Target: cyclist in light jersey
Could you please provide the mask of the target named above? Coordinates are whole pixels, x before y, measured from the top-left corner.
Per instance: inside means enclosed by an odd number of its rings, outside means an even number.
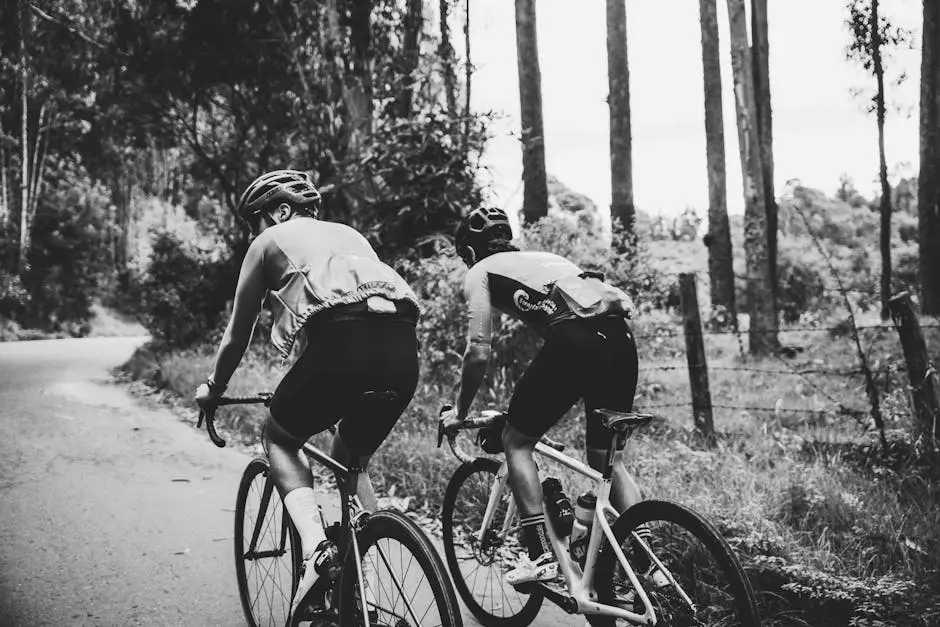
[[[270,341],[292,365],[275,390],[262,436],[274,481],[300,535],[304,560],[301,579],[292,601],[291,616],[301,604],[319,605],[323,595],[309,594],[322,575],[335,566],[336,547],[325,538],[314,494],[312,473],[301,447],[308,438],[340,421],[332,450],[333,457],[347,466],[355,453],[364,471],[372,454],[386,438],[414,394],[418,376],[417,342],[415,332],[418,310],[416,294],[394,270],[380,261],[366,239],[352,227],[316,220],[322,196],[303,171],[281,170],[264,174],[251,183],[239,200],[238,213],[255,235],[240,270],[232,314],[219,347],[213,372],[196,391],[196,401],[206,407],[222,394],[247,348],[265,296],[274,314]],[[395,391],[396,399],[365,410],[356,405],[365,391]],[[376,498],[366,471],[360,474],[357,493],[367,511],[376,510]]]
[[[472,401],[483,379],[491,350],[492,322],[496,310],[534,327],[544,338],[544,344],[516,385],[509,405],[507,422],[502,437],[507,463],[509,483],[518,506],[523,535],[528,552],[505,576],[509,584],[551,580],[557,575],[558,565],[546,536],[541,487],[533,454],[534,445],[580,398],[584,400],[587,418],[586,437],[588,464],[602,471],[611,434],[589,411],[594,408],[631,411],[639,372],[634,336],[627,321],[633,310],[633,303],[623,291],[609,285],[560,256],[548,252],[520,251],[510,243],[512,234],[506,213],[497,208],[478,208],[460,223],[455,236],[456,251],[469,267],[463,287],[469,311],[468,337],[456,407],[443,415],[445,428],[451,432],[467,418]],[[640,491],[622,463],[614,468],[611,500],[620,511],[640,500]]]

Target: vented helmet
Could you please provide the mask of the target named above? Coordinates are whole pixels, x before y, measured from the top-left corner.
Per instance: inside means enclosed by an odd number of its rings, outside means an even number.
[[[263,174],[254,180],[247,188],[239,200],[237,210],[238,216],[250,224],[254,222],[258,214],[276,207],[281,203],[285,202],[297,207],[304,207],[315,215],[321,203],[321,195],[305,172],[294,170],[278,170]]]
[[[467,260],[467,248],[471,249],[473,257],[470,264],[481,258],[481,254],[489,241],[500,238],[511,240],[513,236],[508,216],[502,209],[491,207],[480,207],[470,212],[461,222],[455,234],[455,247],[459,255]]]

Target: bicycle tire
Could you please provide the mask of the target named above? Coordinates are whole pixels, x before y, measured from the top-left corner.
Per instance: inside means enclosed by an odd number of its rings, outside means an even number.
[[[299,537],[289,517],[270,476],[270,466],[265,458],[254,458],[245,468],[238,489],[235,512],[234,558],[240,599],[247,623],[252,627],[274,624],[284,625],[288,619],[292,594],[297,588],[302,559]],[[285,552],[281,555],[274,555],[256,560],[252,558],[246,560],[246,551],[250,545],[256,520],[260,517],[263,521],[255,550],[278,551],[283,540]],[[271,583],[271,593],[253,595],[253,583],[259,589],[266,583]],[[286,562],[275,564],[269,568],[262,566],[262,560],[287,558]],[[270,490],[269,500],[261,512],[264,490]],[[283,580],[289,576],[290,588],[283,589]],[[250,562],[259,566],[257,571],[245,567]],[[253,506],[255,495],[258,501],[256,512]]]
[[[443,564],[430,541],[417,524],[398,512],[383,510],[371,514],[357,534],[360,555],[368,570],[363,572],[371,606],[370,623],[375,627],[405,625],[413,626],[424,625],[447,627],[462,627],[462,620],[458,602]],[[340,581],[338,605],[342,625],[359,625],[362,618],[354,550],[351,541],[347,548]],[[408,586],[405,578],[413,579],[415,566],[419,567],[422,578],[418,585],[425,589],[403,591],[395,585]],[[392,541],[412,555],[406,567],[403,557],[392,554]],[[393,568],[397,562],[403,572],[397,574]],[[394,593],[400,595],[393,601],[385,599]],[[435,618],[432,607],[437,610]]]
[[[500,465],[496,459],[481,457],[459,466],[447,485],[442,510],[442,524],[445,555],[456,590],[474,617],[486,627],[524,627],[534,620],[543,602],[543,595],[536,593],[527,596],[503,581],[503,575],[506,568],[499,565],[488,576],[485,581],[491,581],[494,576],[505,591],[494,600],[505,600],[512,614],[495,614],[497,609],[491,605],[487,610],[485,594],[475,595],[478,569],[484,566],[489,567],[499,561],[498,552],[501,546],[496,544],[482,548],[478,546],[468,547],[463,538],[457,537],[462,531],[455,526],[455,521],[473,521],[472,515],[482,517],[486,507],[490,490]],[[479,565],[473,572],[473,580],[469,582],[461,567],[461,561],[470,561],[458,552],[471,554]],[[495,524],[502,524],[505,510],[498,510],[493,518]],[[514,612],[511,600],[518,597],[519,609]],[[481,557],[484,561],[492,559],[489,564],[482,564]],[[468,538],[469,542],[474,543],[476,538]],[[462,503],[458,508],[458,496]],[[463,503],[467,504],[465,513]]]
[[[612,526],[613,533],[631,564],[639,552],[631,540],[631,532],[640,525],[647,525],[653,534],[649,543],[654,554],[670,571],[696,605],[701,616],[691,615],[671,584],[657,589],[648,585],[645,589],[655,607],[659,622],[673,626],[694,625],[712,625],[750,627],[761,627],[754,591],[731,547],[714,526],[690,508],[674,502],[662,500],[649,500],[635,504],[620,516]],[[610,545],[605,539],[598,560],[594,586],[602,603],[615,604],[615,575],[620,563]],[[669,534],[667,524],[684,531],[702,544],[696,553],[685,552],[678,556],[676,538]],[[609,627],[615,624],[612,618],[592,617],[592,625]],[[727,608],[715,607],[716,597],[733,599]],[[704,552],[711,558],[712,568],[699,568]],[[725,581],[723,587],[714,581],[715,565]],[[700,590],[710,593],[708,597],[697,596]],[[634,568],[640,576],[644,569],[642,565]],[[694,585],[707,579],[703,586]]]

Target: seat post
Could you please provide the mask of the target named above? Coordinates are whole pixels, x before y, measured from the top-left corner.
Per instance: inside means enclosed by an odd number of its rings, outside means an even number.
[[[613,464],[616,453],[622,446],[621,440],[622,434],[615,430],[611,430],[611,438],[607,453],[604,470],[602,476],[606,480],[610,480],[612,476]]]

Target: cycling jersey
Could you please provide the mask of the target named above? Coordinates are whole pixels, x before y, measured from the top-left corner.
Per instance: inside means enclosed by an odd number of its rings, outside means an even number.
[[[491,340],[493,308],[542,330],[563,321],[580,318],[591,318],[608,314],[627,315],[633,304],[623,291],[586,275],[578,266],[559,256],[548,252],[524,251],[510,251],[490,255],[470,268],[465,278],[464,291],[470,314],[468,337],[470,343],[489,345]]]
[[[361,302],[363,311],[381,314],[401,314],[406,309],[416,313],[418,306],[417,297],[404,280],[391,268],[380,261],[368,242],[359,232],[345,225],[303,218],[291,220],[266,229],[252,242],[251,247],[259,247],[265,282],[269,292],[268,297],[273,313],[271,337],[273,345],[285,357],[299,357],[306,347],[305,325],[318,314]]]

